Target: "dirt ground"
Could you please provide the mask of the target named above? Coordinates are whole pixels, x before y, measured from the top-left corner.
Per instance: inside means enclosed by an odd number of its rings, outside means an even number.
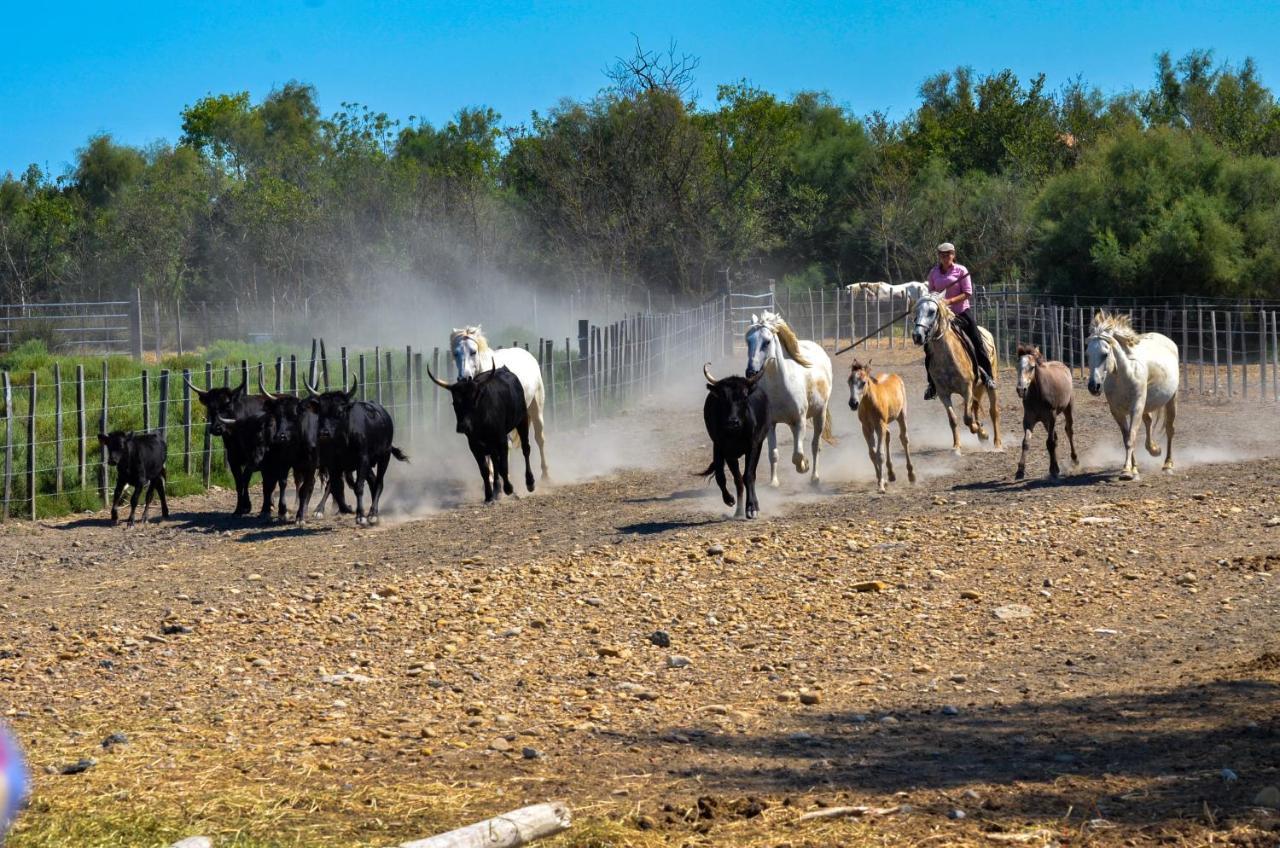
[[[965,456],[952,457],[941,406],[924,403],[918,353],[876,351],[871,359],[908,379],[917,485],[900,478],[880,497],[843,386],[848,357],[838,360],[834,408],[840,444],[823,452],[824,483],[815,491],[791,468],[783,441],[782,489],[761,491],[763,518],[738,522],[694,473],[708,460],[698,375],[667,397],[582,433],[551,435],[552,487],[486,509],[460,436],[419,447],[409,470],[398,465],[386,523],[369,531],[333,516],[300,529],[231,518],[228,492],[175,502],[170,520],[128,532],[97,515],[0,527],[4,559],[0,670],[6,719],[25,746],[37,783],[12,845],[150,845],[204,832],[221,845],[389,845],[532,802],[565,799],[579,824],[550,844],[585,846],[954,844],[1277,845],[1280,817],[1258,794],[1280,783],[1280,595],[1273,572],[1280,559],[1280,439],[1274,406],[1181,399],[1173,476],[1144,454],[1141,482],[1119,482],[1120,438],[1102,402],[1078,388],[1077,437],[1084,466],[1058,482],[1047,482],[1043,435],[1035,435],[1027,482],[1014,482],[1021,414],[1009,373],[1003,377],[1004,454],[964,434]],[[797,822],[801,814],[839,806],[866,807],[853,815]]]

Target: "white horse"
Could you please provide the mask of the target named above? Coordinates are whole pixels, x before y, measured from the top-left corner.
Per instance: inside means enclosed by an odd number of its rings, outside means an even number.
[[[1088,390],[1095,396],[1105,393],[1111,412],[1121,431],[1125,449],[1125,460],[1120,479],[1135,480],[1140,478],[1135,455],[1139,422],[1146,426],[1146,450],[1153,456],[1160,456],[1161,450],[1152,437],[1153,423],[1163,410],[1167,445],[1163,470],[1169,473],[1173,470],[1172,442],[1175,430],[1176,408],[1180,374],[1178,348],[1172,340],[1159,333],[1138,334],[1133,330],[1129,316],[1099,311],[1092,321],[1086,349],[1089,367]]]
[[[450,349],[453,355],[458,379],[472,378],[495,367],[505,366],[517,377],[523,389],[534,437],[538,446],[541,465],[541,479],[548,480],[549,472],[545,449],[544,426],[542,411],[545,405],[545,391],[539,364],[531,353],[519,347],[506,348],[495,351],[489,347],[480,326],[476,325],[452,330],[450,338]]]
[[[793,462],[799,474],[809,471],[810,464],[801,447],[807,420],[812,420],[814,431],[812,442],[812,483],[816,485],[820,480],[819,463],[820,442],[823,438],[834,445],[828,406],[832,384],[832,361],[824,350],[812,341],[800,340],[778,314],[765,311],[762,316],[751,315],[752,323],[745,335],[748,352],[746,374],[749,378],[763,371],[762,385],[769,398],[770,420],[768,425],[770,454],[771,487],[779,486],[777,470],[778,458],[776,424],[783,423],[790,427],[793,437]]]
[[[889,284],[885,282],[862,282],[850,284],[845,287],[846,292],[867,300],[883,301],[891,300],[895,297],[902,297],[912,301],[917,301],[929,293],[928,283],[912,281],[907,283],[897,284]]]

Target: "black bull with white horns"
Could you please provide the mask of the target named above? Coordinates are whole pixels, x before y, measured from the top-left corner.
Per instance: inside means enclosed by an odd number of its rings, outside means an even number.
[[[534,492],[535,485],[530,463],[530,416],[522,385],[516,375],[505,366],[498,368],[495,362],[489,371],[451,383],[439,379],[427,368],[428,374],[434,383],[450,392],[457,423],[457,432],[464,435],[482,476],[486,503],[495,503],[503,492],[511,496],[514,492],[508,473],[508,434],[513,430],[517,431],[525,464],[525,482],[528,492]],[[503,483],[500,491],[498,484],[499,477]]]
[[[386,471],[392,457],[407,462],[409,458],[393,444],[394,428],[391,417],[379,403],[355,400],[357,383],[348,391],[320,392],[307,381],[308,397],[300,399],[268,393],[259,381],[260,395],[247,395],[244,381],[239,387],[201,390],[188,381],[188,385],[206,408],[210,432],[223,438],[227,459],[237,490],[236,516],[251,511],[249,488],[253,473],[262,469],[264,489],[262,515],[270,517],[272,492],[279,486],[280,512],[284,516],[284,488],[292,470],[299,497],[298,522],[304,520],[316,473],[328,482],[316,516],[322,514],[325,499],[331,492],[341,512],[350,512],[343,495],[342,482],[345,478],[355,491],[357,525],[376,524]],[[367,515],[364,508],[364,488],[367,483],[372,501]]]
[[[714,476],[727,506],[736,506],[736,517],[755,518],[759,510],[755,483],[762,447],[771,427],[768,394],[758,384],[764,372],[759,370],[752,377],[730,376],[717,380],[709,372],[709,362],[703,369],[708,394],[704,403],[704,423],[713,445],[713,461],[699,476]],[[736,491],[736,498],[728,491],[725,470],[726,464],[732,474]],[[744,458],[744,469],[739,472],[738,457]]]

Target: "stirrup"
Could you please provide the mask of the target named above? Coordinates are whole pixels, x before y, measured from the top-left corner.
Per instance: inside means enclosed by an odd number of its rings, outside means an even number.
[[[996,389],[996,383],[993,377],[986,371],[982,369],[979,369],[979,373],[982,381],[986,388],[991,389]]]

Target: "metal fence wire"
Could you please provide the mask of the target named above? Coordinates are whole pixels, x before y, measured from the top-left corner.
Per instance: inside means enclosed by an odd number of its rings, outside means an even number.
[[[34,372],[2,374],[4,439],[0,517],[42,515],[108,505],[110,475],[96,434],[118,429],[157,432],[167,439],[167,478],[181,490],[202,490],[214,484],[230,485],[220,439],[210,437],[202,407],[187,381],[201,388],[245,384],[256,393],[259,379],[271,393],[305,394],[308,382],[322,391],[350,385],[353,378],[359,378],[358,398],[382,403],[410,448],[453,428],[449,404],[426,374],[426,364],[439,376],[448,372],[449,351],[408,347],[350,350],[313,343],[310,350],[269,361],[205,364],[199,369],[150,368],[127,376],[111,376],[112,360],[90,360],[68,367],[62,361]],[[633,314],[608,324],[579,323],[578,337],[510,343],[528,349],[539,361],[546,389],[545,424],[554,431],[587,427],[666,386],[675,371],[700,368],[701,363],[718,357],[729,341],[725,298],[718,298],[695,308],[662,314]],[[504,347],[497,339],[489,339],[494,348]]]

